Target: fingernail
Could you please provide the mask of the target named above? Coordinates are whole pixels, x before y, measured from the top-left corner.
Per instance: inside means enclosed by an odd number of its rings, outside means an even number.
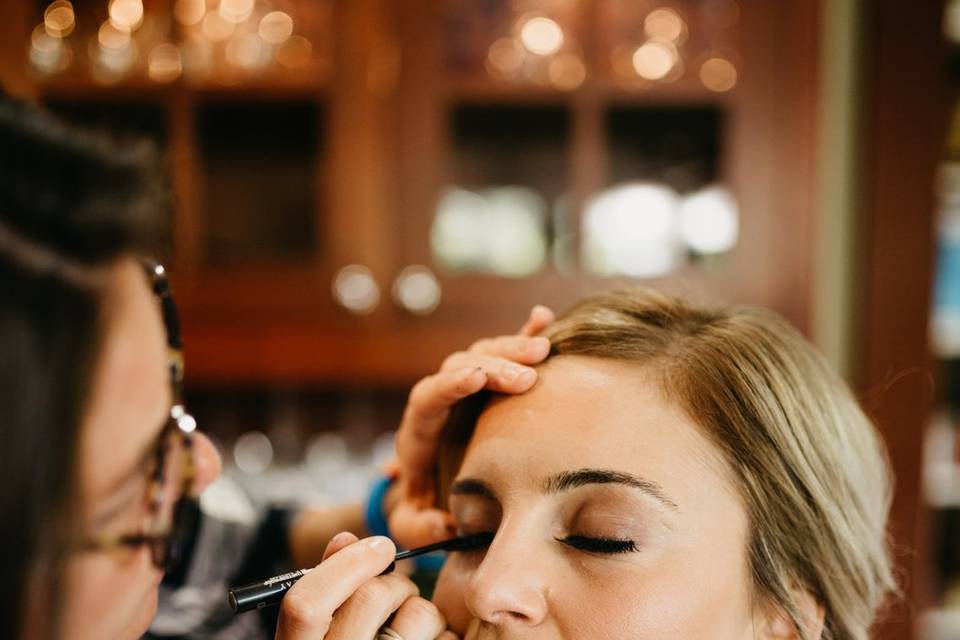
[[[530,369],[526,369],[517,376],[514,381],[519,384],[523,386],[527,386],[531,385],[535,382],[536,378],[536,372]]]
[[[388,552],[392,552],[393,544],[389,538],[381,536],[375,536],[366,540],[366,543],[370,549],[380,554],[383,554]]]
[[[352,536],[349,532],[344,531],[337,534],[330,540],[329,545],[335,545],[333,546],[341,545],[347,542]]]
[[[504,380],[508,382],[511,382],[515,380],[525,371],[530,371],[524,367],[511,363],[504,365],[501,374]]]

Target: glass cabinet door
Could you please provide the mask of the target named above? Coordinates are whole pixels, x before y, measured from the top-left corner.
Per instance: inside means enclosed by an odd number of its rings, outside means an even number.
[[[475,1],[425,0],[408,4],[400,22],[404,56],[397,116],[399,181],[399,275],[414,267],[435,291],[424,309],[398,304],[400,317],[422,315],[438,325],[479,324],[487,331],[511,329],[534,302],[564,307],[588,292],[636,282],[684,289],[686,281],[706,282],[729,261],[740,240],[739,200],[728,180],[736,157],[735,128],[739,5],[735,2],[616,2],[612,0]]]

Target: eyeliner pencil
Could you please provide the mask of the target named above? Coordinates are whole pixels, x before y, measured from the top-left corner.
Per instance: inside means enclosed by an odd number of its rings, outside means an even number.
[[[285,594],[298,580],[311,571],[309,567],[266,579],[262,581],[228,589],[228,601],[235,614],[243,613],[249,611],[279,604]],[[492,539],[492,534],[480,533],[452,539],[397,553],[393,561],[380,575],[386,574],[394,570],[397,561],[415,557],[435,551],[465,551],[488,545]]]

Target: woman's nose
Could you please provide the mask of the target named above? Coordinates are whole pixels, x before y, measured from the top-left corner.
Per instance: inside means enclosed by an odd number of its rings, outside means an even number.
[[[506,537],[501,530],[491,545],[469,581],[465,595],[465,603],[473,615],[486,622],[497,626],[534,627],[544,621],[548,611],[547,592],[548,584],[546,559],[542,557],[545,551],[541,540],[524,540]]]
[[[193,437],[194,463],[194,478],[191,490],[191,495],[198,495],[220,475],[222,464],[220,456],[215,446],[207,436],[200,432],[194,432]]]

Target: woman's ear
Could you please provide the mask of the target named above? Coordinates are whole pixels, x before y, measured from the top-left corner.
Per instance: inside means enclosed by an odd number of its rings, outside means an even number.
[[[790,617],[781,606],[771,606],[763,607],[758,610],[755,628],[761,631],[760,638],[764,640],[819,640],[822,636],[824,625],[825,613],[823,607],[808,590],[794,586],[791,590],[791,596],[797,608],[806,635],[801,634],[794,625]]]

